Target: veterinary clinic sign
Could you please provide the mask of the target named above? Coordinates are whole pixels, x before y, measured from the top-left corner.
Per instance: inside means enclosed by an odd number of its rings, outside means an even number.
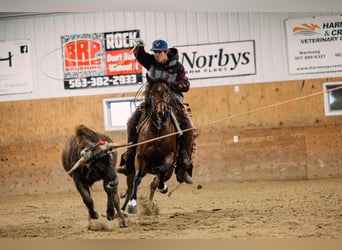
[[[297,19],[289,19],[285,21],[286,25],[286,31],[288,51],[289,73],[294,74],[314,73],[342,71],[342,16],[332,16],[330,17],[320,17]]]
[[[135,58],[132,52],[134,45],[134,41],[139,35],[139,30],[129,30],[127,31],[119,31],[103,33],[99,33],[75,35],[68,35],[61,37],[64,75],[64,89],[71,89],[94,88],[101,87],[107,87],[125,85],[134,85],[142,82],[142,67]]]
[[[0,41],[0,95],[11,94],[27,93],[32,92],[32,83],[31,60],[31,49],[29,40],[14,40],[10,41]]]
[[[193,79],[217,77],[239,76],[256,74],[255,53],[255,45],[253,40],[243,41],[210,44],[206,44],[187,46],[176,46],[179,50],[181,62],[185,68],[188,78]]]

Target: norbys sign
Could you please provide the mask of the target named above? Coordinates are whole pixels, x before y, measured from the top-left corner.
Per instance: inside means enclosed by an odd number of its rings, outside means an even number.
[[[225,77],[234,76],[251,75],[256,74],[255,58],[254,41],[240,41],[236,42],[230,42],[224,43],[208,44],[185,46],[176,46],[179,50],[180,60],[186,70],[188,78],[193,79],[217,77]]]

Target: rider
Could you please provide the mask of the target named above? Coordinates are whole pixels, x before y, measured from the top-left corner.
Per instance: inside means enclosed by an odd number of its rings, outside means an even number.
[[[180,128],[183,130],[190,129],[182,133],[184,134],[180,137],[179,146],[178,163],[179,167],[176,168],[176,173],[177,179],[180,183],[185,182],[192,185],[192,165],[191,158],[194,134],[192,121],[191,120],[189,114],[183,105],[183,101],[184,97],[182,92],[187,92],[191,86],[186,76],[184,66],[177,60],[179,59],[178,50],[175,48],[168,48],[167,42],[163,40],[155,40],[152,44],[153,55],[146,52],[144,48],[144,42],[140,37],[135,40],[137,44],[133,52],[137,60],[148,70],[148,74],[153,78],[165,78],[169,83],[171,91],[171,99],[175,101],[177,104],[175,108],[176,115],[180,121]],[[145,105],[143,103],[131,116],[127,123],[127,135],[129,143],[137,143],[137,126]],[[117,172],[129,175],[134,169],[135,147],[130,147],[125,154],[121,158],[121,163],[126,162],[124,166],[117,167]]]

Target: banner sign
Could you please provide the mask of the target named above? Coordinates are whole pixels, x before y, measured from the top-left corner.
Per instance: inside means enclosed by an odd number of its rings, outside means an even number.
[[[134,41],[139,35],[139,30],[130,30],[126,31],[118,31],[112,32],[61,36],[62,46],[62,51],[64,75],[64,89],[71,89],[94,88],[101,87],[107,87],[123,85],[132,85],[142,83],[142,67],[135,58],[132,52],[134,45]]]
[[[288,50],[289,72],[290,74],[294,74],[317,73],[342,71],[342,16],[332,16],[328,17],[317,17],[298,19],[289,19],[285,21],[286,25],[286,31]]]
[[[254,40],[250,40],[248,41],[243,41],[209,44],[204,44],[188,46],[175,46],[179,49],[180,57],[180,61],[183,65],[189,79],[209,78],[216,77],[222,77],[239,76],[256,74],[255,53],[255,47]]]
[[[0,41],[0,95],[9,94],[15,94],[28,93],[32,92],[32,85],[31,58],[31,49],[29,40],[13,40],[11,41]]]

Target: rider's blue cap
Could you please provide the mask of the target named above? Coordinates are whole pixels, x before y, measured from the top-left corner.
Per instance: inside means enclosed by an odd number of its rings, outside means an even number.
[[[162,40],[155,40],[152,44],[151,52],[152,51],[163,51],[168,49],[168,45],[166,41]]]

